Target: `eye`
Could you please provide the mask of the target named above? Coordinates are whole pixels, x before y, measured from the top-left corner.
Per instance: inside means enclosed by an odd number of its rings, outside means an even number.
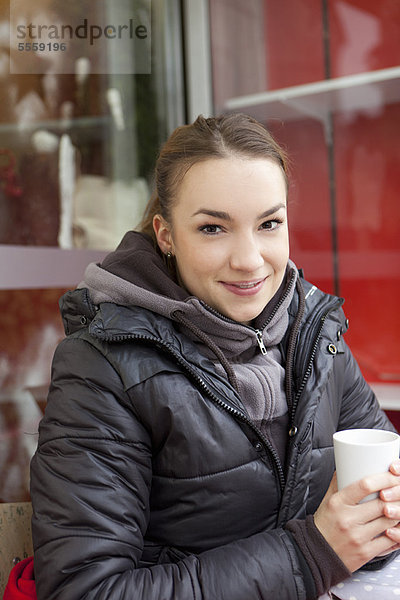
[[[222,231],[221,227],[219,225],[211,224],[206,224],[208,225],[204,225],[199,228],[199,231],[207,235],[213,235],[218,233]]]
[[[277,228],[283,222],[280,220],[276,219],[274,220],[270,220],[266,221],[261,224],[260,228],[266,230],[273,230]]]

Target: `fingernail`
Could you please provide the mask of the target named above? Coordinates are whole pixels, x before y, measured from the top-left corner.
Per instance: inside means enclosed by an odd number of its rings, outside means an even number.
[[[392,491],[391,489],[381,490],[381,495],[382,499],[387,501],[391,499],[393,495]]]
[[[392,462],[392,468],[395,472],[396,474],[400,474],[400,460],[399,460]]]
[[[396,512],[394,508],[390,506],[387,506],[386,509],[387,516],[390,518],[393,518],[395,516],[395,512]]]

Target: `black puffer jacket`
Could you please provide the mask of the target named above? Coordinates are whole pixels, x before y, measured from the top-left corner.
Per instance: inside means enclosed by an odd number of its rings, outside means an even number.
[[[56,351],[48,406],[40,430],[39,446],[32,463],[33,532],[35,551],[35,571],[39,600],[293,600],[310,598],[304,579],[304,569],[292,538],[284,527],[288,520],[312,514],[319,505],[334,471],[332,435],[338,429],[357,427],[391,427],[341,337],[347,327],[339,299],[326,295],[303,281],[306,303],[295,346],[287,351],[288,339],[283,340],[282,354],[289,360],[287,394],[290,399],[290,432],[285,469],[264,438],[251,423],[236,392],[188,338],[178,332],[174,322],[144,309],[104,303],[95,308],[85,288],[68,293],[63,299],[63,315],[68,335]],[[296,293],[289,312],[293,321],[297,312],[298,297]]]

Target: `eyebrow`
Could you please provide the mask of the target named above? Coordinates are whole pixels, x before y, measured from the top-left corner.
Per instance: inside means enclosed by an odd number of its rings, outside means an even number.
[[[231,217],[228,212],[222,211],[218,211],[205,208],[201,208],[191,215],[193,217],[200,214],[208,215],[215,218],[227,221],[232,221]],[[283,203],[279,203],[261,214],[257,218],[257,220],[265,218],[273,214],[282,208],[286,208],[286,205]]]

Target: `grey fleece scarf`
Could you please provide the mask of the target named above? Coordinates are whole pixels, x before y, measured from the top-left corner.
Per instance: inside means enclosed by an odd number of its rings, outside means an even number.
[[[134,305],[143,307],[170,319],[180,321],[176,317],[176,310],[194,327],[188,328],[180,323],[180,327],[199,347],[200,351],[213,361],[218,371],[224,374],[224,366],[216,357],[212,345],[216,345],[227,359],[233,369],[239,394],[243,404],[253,422],[269,437],[283,460],[285,435],[281,429],[286,426],[287,405],[284,388],[284,371],[278,346],[286,331],[288,324],[288,308],[293,297],[298,273],[294,264],[289,261],[285,279],[275,297],[270,303],[275,308],[272,312],[269,304],[256,321],[255,327],[261,329],[267,321],[267,326],[262,329],[262,340],[267,350],[266,354],[262,354],[257,340],[256,329],[225,318],[209,309],[197,298],[190,295],[170,279],[161,259],[145,236],[129,231],[118,249],[107,257],[101,266],[92,263],[86,268],[84,280],[79,287],[88,287],[93,303],[110,302],[122,305]],[[196,334],[196,328],[202,332],[201,340]],[[207,338],[211,340],[212,344],[207,343]]]

